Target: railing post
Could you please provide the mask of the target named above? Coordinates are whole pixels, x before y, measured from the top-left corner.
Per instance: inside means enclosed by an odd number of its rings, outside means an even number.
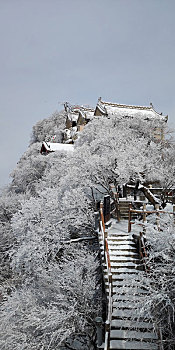
[[[103,211],[103,202],[100,202],[100,213],[103,227],[104,233],[105,231],[105,225]]]
[[[138,246],[140,259],[142,259],[143,261],[143,255],[141,242],[142,232],[140,232],[140,236],[138,238]],[[144,265],[144,260],[143,262]]]
[[[112,287],[112,273],[110,273],[109,276],[109,284],[110,282]]]
[[[109,344],[110,340],[110,323],[108,319],[105,324],[105,333],[109,334],[108,335],[107,340],[107,344],[104,344],[108,346],[106,348],[108,349],[106,350],[110,350]]]
[[[158,336],[160,340],[159,348],[160,350],[164,350],[163,342],[162,329],[161,325],[157,325],[156,329],[157,327],[157,330]]]
[[[147,221],[146,216],[147,216],[146,209],[146,203],[144,203],[143,206],[143,224],[146,223],[146,219]],[[143,233],[146,234],[146,228],[144,224],[143,227]]]
[[[108,231],[105,231],[104,234],[104,239],[107,239],[108,237]]]
[[[99,203],[96,199],[95,201],[95,211],[98,211],[98,203]]]
[[[102,324],[103,322],[101,317],[96,317],[95,320],[96,325],[97,337],[97,349],[100,349],[100,345],[101,346],[103,342],[102,333]]]
[[[174,223],[175,225],[175,205],[173,205],[173,211]]]
[[[123,197],[127,199],[127,184],[126,184],[124,185],[123,186]]]
[[[157,215],[156,222],[158,230],[159,232],[160,230],[160,219],[159,208],[159,204],[155,204],[155,208],[157,212],[156,215]]]
[[[119,195],[116,191],[114,194],[115,205],[116,209],[116,214],[118,222],[120,222],[120,217],[119,202]]]
[[[144,203],[143,206],[143,223],[146,222],[146,203]]]
[[[131,220],[132,214],[131,213],[132,205],[130,202],[129,207],[129,211],[128,215],[129,213],[128,218],[128,233],[131,232]]]
[[[104,197],[104,219],[105,223],[110,220],[110,197],[111,196],[107,195],[105,196]]]
[[[94,214],[95,218],[95,230],[98,230],[99,224],[99,212],[95,212]]]
[[[107,248],[106,244],[107,246],[107,241],[108,233],[106,230],[104,233],[104,243],[103,241],[104,247],[104,262],[105,260],[105,253],[107,252]]]

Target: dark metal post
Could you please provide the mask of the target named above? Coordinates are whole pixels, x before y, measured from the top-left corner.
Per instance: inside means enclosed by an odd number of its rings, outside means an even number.
[[[128,221],[128,233],[131,232],[131,213],[132,205],[130,202],[129,206],[129,210]]]
[[[104,217],[105,223],[110,220],[110,210],[111,212],[110,207],[110,197],[111,196],[108,195],[104,196]]]
[[[124,185],[123,186],[123,196],[125,199],[125,196],[127,200],[127,184],[126,184]]]
[[[137,199],[137,194],[139,185],[139,181],[137,181],[137,182],[134,189],[134,201],[138,200]]]
[[[96,317],[95,320],[96,325],[97,337],[97,349],[100,349],[100,345],[101,346],[103,342],[102,333],[102,324],[103,322],[101,317]]]
[[[98,230],[99,226],[99,212],[95,212],[94,214],[95,218],[95,230]]]

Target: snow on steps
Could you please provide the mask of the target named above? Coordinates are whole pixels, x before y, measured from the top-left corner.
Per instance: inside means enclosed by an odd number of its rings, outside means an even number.
[[[111,339],[132,339],[139,340],[141,339],[145,341],[146,339],[146,341],[150,339],[153,340],[157,340],[157,336],[156,334],[152,332],[148,332],[125,330],[111,330]]]
[[[157,336],[154,330],[153,324],[151,323],[149,314],[144,309],[143,300],[144,302],[144,295],[149,293],[144,282],[145,276],[145,272],[141,271],[143,267],[140,260],[132,235],[127,233],[127,222],[117,224],[113,222],[112,226],[108,229],[108,243],[111,265],[113,290],[112,303],[113,307],[112,316],[110,338],[110,349],[151,350],[158,350],[158,346],[155,342],[157,341]],[[102,242],[100,247],[103,264],[103,272],[106,291],[108,299],[108,279],[107,270],[104,261],[104,252]],[[99,241],[101,240],[101,236],[99,233]]]
[[[127,300],[120,300],[117,298],[115,299],[118,301],[113,301],[113,308],[116,307],[114,308],[121,309],[135,309],[137,307],[142,308],[142,304],[139,298],[136,300],[134,300],[134,303],[131,303],[131,301],[129,297]],[[115,300],[114,298],[113,300]]]
[[[119,202],[120,218],[123,219],[128,219],[129,213],[129,205],[131,202],[132,201],[122,200],[120,198]],[[136,215],[132,215],[133,218],[136,218]]]
[[[121,319],[113,319],[111,323],[111,328],[114,329],[134,329],[149,330],[153,331],[153,327],[152,323],[144,321],[125,320]]]
[[[134,320],[140,317],[140,315],[142,316],[142,320],[148,320],[146,319],[150,316],[148,314],[143,312],[141,314],[141,310],[139,309],[120,309],[116,308],[116,310],[114,307],[112,315],[113,320],[114,318],[125,319],[134,319]]]
[[[111,340],[110,343],[110,348],[111,350],[114,349],[119,350],[123,349],[134,350],[158,350],[158,348],[157,344],[152,343],[151,345],[150,342],[135,341],[117,340]]]
[[[140,264],[140,262],[139,258],[134,258],[131,256],[116,256],[114,255],[110,257],[111,264],[113,262],[132,262],[136,264]]]
[[[134,240],[126,240],[126,238],[121,240],[116,239],[118,238],[112,237],[108,237],[108,244],[111,245],[118,245],[118,246],[122,245],[126,245],[135,246],[135,244]]]

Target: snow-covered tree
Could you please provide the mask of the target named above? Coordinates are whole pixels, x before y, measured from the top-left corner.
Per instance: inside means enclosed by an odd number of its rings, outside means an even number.
[[[35,126],[33,126],[32,136],[31,141],[31,143],[46,141],[50,141],[54,134],[55,136],[55,142],[62,142],[62,137],[63,131],[65,128],[66,115],[65,111],[60,112],[56,111],[55,111],[51,117],[43,119],[42,121],[37,122]]]
[[[146,233],[148,256],[146,263],[149,268],[147,275],[144,281],[144,284],[149,294],[145,294],[143,302],[146,312],[150,314],[156,322],[163,348],[164,349],[174,350],[175,342],[174,334],[175,330],[175,325],[174,321],[175,317],[175,297],[174,293],[175,277],[175,270],[174,266],[175,256],[175,244],[174,223],[174,219],[171,214],[165,213],[167,214],[160,214],[160,230],[158,230],[156,223],[157,217],[155,214],[147,216],[148,221],[146,225]]]
[[[79,154],[86,159],[86,169],[88,168],[89,175],[96,183],[100,183],[108,188],[110,182],[119,183],[126,183],[131,181],[135,182],[138,180],[143,183],[152,182],[160,182],[160,185],[165,185],[165,179],[171,183],[174,172],[174,145],[168,144],[162,140],[157,140],[153,137],[154,121],[149,122],[138,118],[131,119],[121,118],[118,116],[112,115],[109,119],[100,117],[97,118],[87,125],[78,140],[76,145],[78,149]],[[171,171],[168,170],[169,163]]]
[[[93,247],[88,241],[89,237],[95,239],[93,209],[91,188],[101,185],[108,191],[112,182],[116,184],[139,181],[143,183],[158,181],[162,186],[171,185],[174,174],[174,145],[167,142],[154,139],[153,132],[156,125],[153,121],[149,122],[140,119],[139,115],[132,119],[123,117],[119,114],[107,117],[96,117],[86,125],[75,143],[75,149],[73,153],[57,152],[44,156],[39,153],[41,144],[46,138],[56,135],[56,141],[60,142],[66,116],[65,112],[60,112],[34,125],[32,143],[27,151],[21,158],[12,175],[13,179],[8,192],[1,197],[0,212],[2,232],[5,226],[2,243],[7,247],[5,255],[9,260],[11,272],[10,279],[3,284],[2,293],[4,300],[2,305],[0,333],[0,345],[2,349],[56,349],[60,344],[78,333],[92,334],[95,316],[100,312],[100,292],[97,280],[97,270],[99,262]],[[8,242],[4,241],[7,232]],[[87,239],[77,242],[75,239]],[[11,195],[10,204],[6,205]]]

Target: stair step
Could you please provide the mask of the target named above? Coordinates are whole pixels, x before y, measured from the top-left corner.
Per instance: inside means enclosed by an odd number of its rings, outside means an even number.
[[[127,339],[144,340],[157,340],[158,338],[156,334],[151,332],[147,332],[131,330],[111,330],[110,334],[110,338],[113,339]]]
[[[135,242],[133,241],[135,240],[123,240],[121,241],[109,238],[108,239],[108,245],[115,245],[119,246],[122,245],[120,246],[125,245],[132,246],[136,246]]]
[[[110,349],[114,349],[118,350],[122,349],[131,350],[158,350],[158,345],[153,343],[150,344],[149,342],[132,341],[118,340],[111,340],[110,343]]]
[[[136,269],[132,269],[125,267],[121,268],[111,268],[112,276],[113,274],[112,278],[114,279],[118,277],[116,275],[121,273],[124,274],[124,273],[129,274],[127,273],[132,274],[137,274],[135,273],[139,272],[139,270],[135,268]],[[104,273],[107,273],[108,272],[107,269],[104,269]]]
[[[142,266],[143,265],[132,262],[128,262],[122,261],[123,262],[119,261],[117,262],[115,261],[111,261],[111,268],[114,269],[125,268],[134,269],[138,270],[137,269],[141,270],[140,269]],[[104,261],[103,266],[105,268],[106,268],[106,264]]]
[[[114,303],[112,304],[114,309],[116,308],[121,309],[129,309],[127,308],[131,309],[135,309],[139,307],[139,308],[143,307],[143,304],[142,304],[140,299],[139,298],[134,300],[133,299],[131,300],[128,296],[128,299],[126,300],[121,301],[121,300],[116,301],[112,302]]]
[[[120,257],[125,256],[135,257],[139,258],[139,256],[137,252],[133,251],[121,250],[123,251],[119,250],[121,251],[116,250],[115,252],[115,250],[111,250],[110,252],[110,256],[122,256]]]
[[[132,284],[133,280],[134,280],[138,279],[136,280],[140,281],[140,276],[139,272],[141,271],[137,270],[134,270],[134,273],[132,269],[132,274],[127,274],[129,273],[128,272],[124,273],[113,274],[112,279],[113,286],[115,286],[118,280],[126,280],[128,279],[128,275],[129,275],[129,278],[131,278],[131,282]],[[105,274],[104,275],[105,280],[106,280],[108,276],[107,277],[107,273]]]
[[[108,239],[111,239],[117,241],[125,241],[126,239],[131,240],[132,240],[132,236],[130,235],[125,236],[121,236],[120,234],[113,236],[109,231],[108,234]]]
[[[140,295],[140,294],[144,295],[144,294],[148,295],[149,294],[146,290],[139,288],[133,290],[133,288],[122,287],[120,291],[117,289],[113,289],[113,293],[118,292],[120,292],[120,294],[116,293],[117,294],[113,294],[113,300],[131,300],[133,296],[133,300],[136,295]]]
[[[137,252],[137,251],[136,247],[134,247],[131,245],[126,244],[120,245],[115,245],[117,244],[111,245],[113,244],[108,244],[110,250],[115,250],[122,251],[120,250],[130,251]]]
[[[144,279],[143,272],[139,274],[139,272],[138,274],[137,272],[135,276],[128,274],[122,274],[118,276],[117,280],[124,281],[131,281],[131,283],[136,281],[140,282],[144,281]],[[115,281],[114,284],[115,286]],[[134,276],[134,280],[133,278]]]
[[[158,350],[157,344],[152,341],[157,340],[157,336],[154,332],[154,328],[149,318],[150,316],[144,309],[144,296],[149,294],[145,287],[144,281],[145,271],[140,271],[143,267],[134,241],[132,235],[127,233],[127,229],[128,223],[123,221],[121,225],[112,221],[112,226],[107,230],[108,234],[108,242],[111,266],[113,288],[112,303],[113,307],[110,337],[110,349]],[[101,233],[99,233],[99,244],[101,253],[101,257],[103,265],[103,274],[106,293],[108,298],[109,289],[107,268],[104,262],[104,244]],[[121,209],[121,217],[128,219],[128,202],[126,207]]]
[[[139,311],[141,310],[136,309],[132,310],[134,309],[114,309],[112,313],[112,319],[117,318],[122,319],[120,318],[127,319],[138,319],[136,318],[140,317],[143,319],[141,320],[149,318],[149,315],[144,312]]]
[[[136,269],[136,268],[141,265],[139,265],[132,262],[115,262],[111,261],[111,267],[116,268],[124,268],[122,267],[132,268]]]
[[[123,262],[121,263],[125,262],[129,262],[128,263],[132,262],[136,264],[140,264],[140,259],[133,258],[132,256],[110,256],[110,259],[111,263],[114,262]]]
[[[113,301],[131,301],[131,300],[135,302],[140,301],[142,301],[144,296],[147,295],[148,297],[149,293],[148,293],[142,289],[132,289],[132,288],[127,290],[127,294],[124,293],[126,293],[126,289],[122,288],[118,291],[118,293],[112,295]],[[105,283],[105,290],[108,295],[109,292],[109,287],[108,283],[109,282]]]
[[[147,322],[133,321],[134,320],[113,319],[111,323],[111,328],[115,328],[115,329],[119,328],[134,329],[148,329],[153,330],[153,326],[152,323]]]
[[[116,285],[115,289],[117,290],[117,288],[124,287],[129,287],[134,289],[139,288],[141,288],[139,287],[143,285],[138,281],[133,281],[129,280],[125,279],[127,280],[120,280],[115,282],[115,287]]]
[[[119,236],[119,235],[124,237],[128,237],[128,233],[126,232],[122,232],[118,233],[117,234],[116,229],[110,229],[109,231],[108,229],[108,234],[115,236]]]

